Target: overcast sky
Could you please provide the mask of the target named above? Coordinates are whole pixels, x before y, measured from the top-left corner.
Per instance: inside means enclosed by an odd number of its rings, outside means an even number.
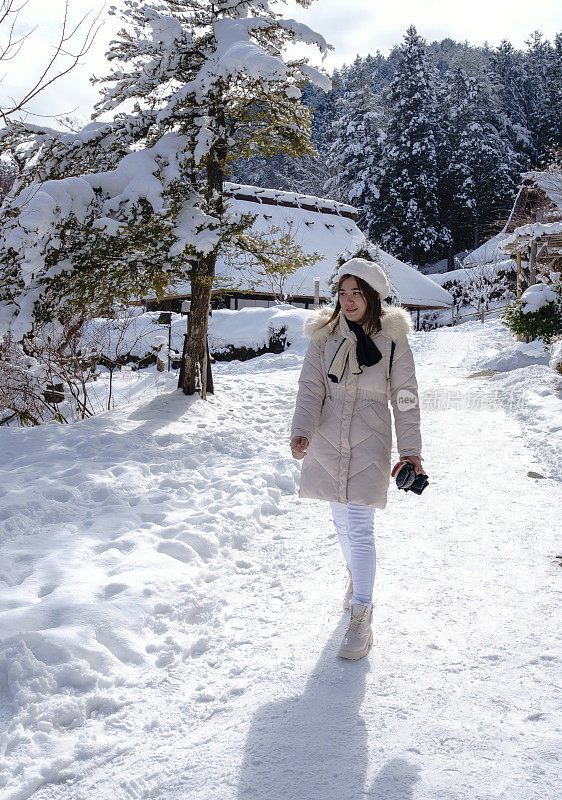
[[[516,47],[523,49],[531,31],[540,30],[551,42],[562,27],[561,0],[477,0],[457,5],[449,0],[406,0],[390,3],[385,0],[318,0],[306,11],[290,0],[287,5],[277,4],[278,9],[284,9],[284,15],[304,22],[322,34],[335,48],[322,63],[329,70],[352,61],[358,53],[363,56],[380,50],[386,56],[392,47],[402,41],[405,31],[412,23],[428,42],[448,37],[475,45],[497,45],[506,38]],[[33,82],[48,59],[52,45],[57,39],[64,8],[64,0],[30,0],[20,16],[20,31],[35,27],[18,58],[1,67],[0,101],[3,106],[6,95],[18,96]],[[92,74],[101,75],[110,71],[103,55],[108,43],[117,30],[116,19],[107,16],[107,10],[114,0],[105,5],[104,25],[82,65],[56,83],[33,105],[32,110],[38,114],[57,115],[69,112],[88,120],[92,107],[98,96],[98,88],[88,82]],[[90,11],[92,18],[104,5],[96,0],[69,0],[74,23]],[[314,64],[322,64],[320,57],[313,47],[307,47],[306,52]],[[39,118],[28,118],[40,122]]]

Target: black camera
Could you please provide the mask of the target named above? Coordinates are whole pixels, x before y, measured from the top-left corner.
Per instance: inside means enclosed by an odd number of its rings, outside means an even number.
[[[414,465],[409,461],[405,461],[401,468],[399,470],[396,475],[396,483],[399,489],[403,489],[405,491],[412,491],[417,494],[420,495],[429,483],[427,476],[423,474],[416,475]]]

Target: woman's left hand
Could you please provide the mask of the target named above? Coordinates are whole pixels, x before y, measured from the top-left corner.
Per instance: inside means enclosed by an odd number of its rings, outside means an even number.
[[[418,457],[414,456],[406,456],[395,464],[391,472],[391,475],[393,478],[396,472],[402,464],[406,461],[410,461],[414,466],[416,475],[421,474],[428,475],[425,471],[422,466],[421,461]]]

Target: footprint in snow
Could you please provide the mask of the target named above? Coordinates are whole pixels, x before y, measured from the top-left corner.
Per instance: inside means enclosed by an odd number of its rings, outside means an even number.
[[[121,583],[109,583],[104,588],[104,596],[106,600],[122,592],[128,588],[127,584]]]
[[[187,563],[199,557],[196,551],[190,546],[176,540],[165,540],[158,543],[157,548],[156,548],[158,552],[163,553],[181,562]]]

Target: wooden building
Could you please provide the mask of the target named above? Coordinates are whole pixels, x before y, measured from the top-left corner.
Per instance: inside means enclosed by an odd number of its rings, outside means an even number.
[[[527,285],[534,285],[538,276],[548,278],[550,272],[562,272],[562,173],[552,171],[534,172],[525,173],[524,179],[505,229],[506,234],[499,245],[499,249],[508,256],[516,260],[518,268],[518,297],[521,292],[522,277],[525,277]]]
[[[463,267],[472,267],[496,263],[509,258],[520,259],[523,270],[528,269],[528,279],[534,281],[530,276],[560,269],[560,234],[559,227],[562,220],[562,173],[554,171],[531,171],[523,174],[523,179],[512,208],[502,231],[467,255],[463,262]]]

